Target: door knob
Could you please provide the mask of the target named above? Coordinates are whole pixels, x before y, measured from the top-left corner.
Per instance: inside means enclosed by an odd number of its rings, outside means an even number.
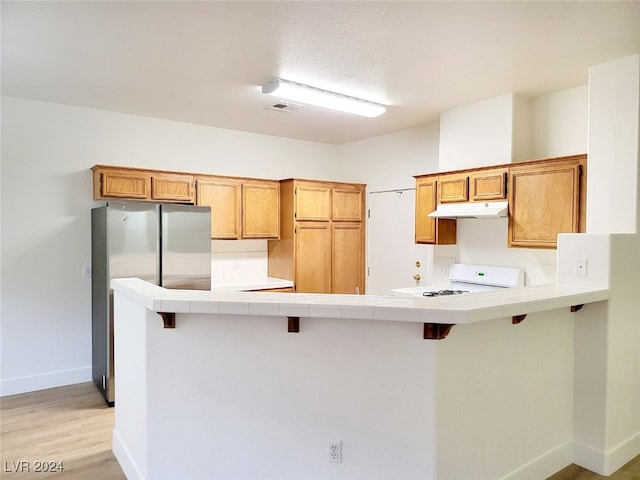
[[[419,281],[421,279],[421,275],[420,274],[416,274],[413,276],[414,280]]]

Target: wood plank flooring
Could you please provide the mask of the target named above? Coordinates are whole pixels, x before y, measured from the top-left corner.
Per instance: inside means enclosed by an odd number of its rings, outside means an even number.
[[[0,477],[9,480],[50,478],[63,480],[86,479],[113,480],[127,480],[112,452],[112,432],[114,425],[114,409],[108,407],[92,382],[74,385],[0,398]],[[43,472],[48,466],[53,471]],[[63,471],[58,470],[62,461]],[[44,461],[52,463],[37,464]]]
[[[0,478],[9,480],[38,479],[83,480],[87,479],[106,480],[127,480],[112,452],[112,432],[114,425],[114,409],[108,407],[94,385],[90,382],[0,398]],[[640,455],[608,477],[601,476],[572,464],[546,480],[640,480]],[[37,461],[52,461],[51,466],[56,470],[60,461],[65,469],[61,472],[34,472]]]
[[[609,476],[602,476],[573,464],[553,475],[545,480],[640,480],[640,455],[639,455]]]

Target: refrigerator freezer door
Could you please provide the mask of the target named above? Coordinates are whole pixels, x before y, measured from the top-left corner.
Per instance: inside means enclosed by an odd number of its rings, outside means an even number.
[[[209,207],[174,204],[164,204],[160,206],[161,212],[161,236],[160,240],[161,248],[160,262],[161,285],[166,288],[177,289],[210,290],[211,286],[211,213]]]
[[[109,275],[111,279],[136,277],[158,285],[159,278],[157,254],[158,246],[158,232],[157,205],[153,204],[132,202],[122,203],[111,202],[109,206],[109,230],[108,235],[109,247]]]

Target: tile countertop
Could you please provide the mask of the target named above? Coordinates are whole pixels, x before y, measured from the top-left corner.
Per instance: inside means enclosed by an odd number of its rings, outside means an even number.
[[[543,285],[433,298],[401,298],[393,296],[254,292],[226,292],[166,289],[136,278],[112,280],[112,286],[115,291],[132,299],[149,310],[157,312],[301,317],[306,318],[340,318],[447,324],[464,324],[563,308],[610,299],[610,289],[570,285]]]
[[[212,282],[211,291],[217,293],[223,293],[249,291],[254,291],[285,288],[293,287],[293,282],[294,281],[271,277],[265,277],[265,278],[246,280],[231,282],[227,281],[223,282]]]

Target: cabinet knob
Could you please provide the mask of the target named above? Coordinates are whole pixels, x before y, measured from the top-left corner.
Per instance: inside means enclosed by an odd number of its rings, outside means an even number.
[[[420,274],[416,274],[413,276],[414,280],[419,281],[421,279],[421,275]]]

